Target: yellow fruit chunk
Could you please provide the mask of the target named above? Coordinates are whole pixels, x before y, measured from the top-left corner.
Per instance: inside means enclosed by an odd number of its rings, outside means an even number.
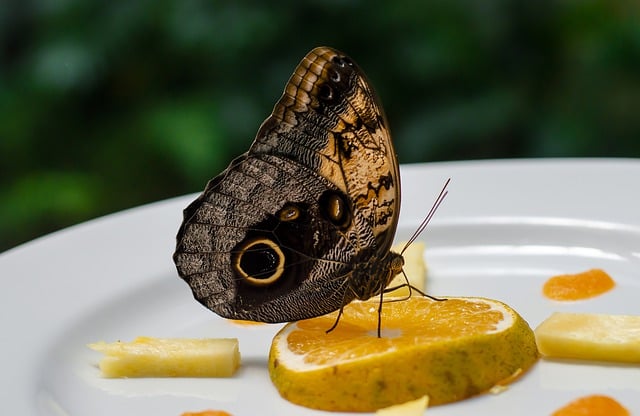
[[[571,402],[553,413],[552,416],[630,416],[629,411],[614,399],[603,395],[592,395],[588,396],[582,397]]]
[[[119,342],[109,343],[101,342],[89,344],[89,348],[105,354],[99,365],[103,375],[107,377],[231,377],[240,365],[240,356],[237,339],[165,339],[146,337],[138,337],[132,342]]]
[[[611,277],[604,271],[600,269],[592,269],[584,272],[573,274],[566,274],[554,276],[547,280],[543,287],[543,294],[550,299],[562,301],[569,301],[580,300],[594,297],[602,294],[610,290],[615,287],[615,283]]]
[[[426,408],[427,408],[429,399],[428,396],[422,396],[424,397],[404,403],[380,409],[375,412],[376,416],[422,416]]]
[[[426,266],[423,259],[425,244],[419,241],[415,241],[404,251],[403,256],[405,262],[403,269],[411,285],[420,290],[425,291]],[[396,287],[400,288],[385,294],[385,296],[409,297],[409,287],[405,286],[408,281],[402,273],[395,277],[387,287],[391,288]],[[400,253],[404,248],[407,242],[402,242],[393,246],[391,250],[395,252]],[[413,292],[414,296],[417,293]]]
[[[540,324],[535,331],[538,347],[542,355],[550,357],[589,360],[640,363],[640,316],[572,313],[562,313],[556,312]]]
[[[527,370],[538,358],[533,332],[525,321],[513,310],[501,302],[479,298],[449,298],[445,301],[434,301],[423,297],[415,296],[407,300],[384,303],[382,317],[382,338],[377,337],[378,299],[352,303],[346,306],[339,323],[333,331],[326,333],[335,321],[338,312],[286,325],[273,339],[269,357],[269,371],[273,383],[286,400],[311,408],[335,411],[371,411],[412,400],[428,395],[431,404],[440,404],[460,400],[485,391],[517,372]]]

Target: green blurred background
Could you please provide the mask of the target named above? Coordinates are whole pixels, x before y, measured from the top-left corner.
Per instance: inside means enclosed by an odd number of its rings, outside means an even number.
[[[640,23],[637,2],[504,0],[498,1],[311,1],[241,2],[206,0],[5,0],[0,3],[0,251],[48,232],[107,213],[149,202],[199,190],[235,156],[248,148],[262,119],[266,118],[298,61],[312,47],[324,44],[343,50],[363,67],[384,102],[401,163],[490,158],[602,156],[640,157]]]

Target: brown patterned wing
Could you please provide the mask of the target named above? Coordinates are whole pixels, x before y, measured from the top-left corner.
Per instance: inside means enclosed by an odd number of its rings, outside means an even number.
[[[361,212],[372,229],[380,248],[388,251],[394,236],[400,205],[400,181],[398,164],[383,109],[373,89],[362,70],[347,56],[329,47],[318,47],[309,52],[300,63],[287,84],[283,95],[275,106],[272,114],[263,124],[251,149],[251,153],[267,153],[276,154],[296,160],[313,168],[352,198],[354,209]]]
[[[204,305],[224,317],[269,322],[284,322],[308,318],[337,310],[356,297],[368,297],[380,291],[388,282],[389,249],[395,230],[400,202],[398,167],[382,110],[362,71],[346,56],[331,48],[315,48],[299,64],[270,116],[262,125],[250,150],[232,162],[226,170],[210,181],[202,194],[184,210],[184,221],[178,233],[174,259],[179,274],[190,286],[195,297]]]

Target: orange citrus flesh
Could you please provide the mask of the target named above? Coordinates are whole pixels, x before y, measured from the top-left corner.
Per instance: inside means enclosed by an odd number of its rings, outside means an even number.
[[[206,411],[194,412],[186,412],[181,415],[182,416],[233,416],[229,413],[224,411],[216,410],[204,410]]]
[[[576,399],[553,413],[552,416],[630,416],[629,411],[613,398],[602,395],[591,395]]]
[[[444,302],[416,296],[407,300],[384,303],[382,313],[382,337],[377,339],[378,299],[348,304],[337,326],[331,333],[326,333],[336,320],[337,312],[324,316],[286,325],[273,339],[269,359],[269,371],[273,383],[285,399],[307,407],[333,411],[372,411],[428,395],[431,404],[435,405],[460,400],[488,390],[517,372],[527,370],[537,359],[538,355],[533,332],[525,321],[513,310],[501,302],[479,298],[450,298]]]
[[[565,274],[552,277],[546,281],[543,287],[543,294],[547,297],[554,300],[567,301],[586,299],[600,295],[612,289],[615,285],[614,280],[604,271],[600,269],[592,269],[587,271],[575,274]]]

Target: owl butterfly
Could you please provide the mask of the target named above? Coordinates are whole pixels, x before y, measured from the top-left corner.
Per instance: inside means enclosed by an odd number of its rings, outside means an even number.
[[[382,293],[394,276],[401,272],[404,262],[401,255],[390,251],[397,225],[400,203],[400,182],[398,164],[382,108],[363,72],[349,57],[329,47],[319,47],[308,53],[295,69],[272,113],[262,124],[249,151],[233,160],[227,169],[208,183],[203,193],[184,210],[184,220],[178,232],[176,250],[173,258],[179,274],[190,286],[196,299],[209,309],[226,318],[276,323],[300,320],[339,310],[354,299],[366,299]]]

